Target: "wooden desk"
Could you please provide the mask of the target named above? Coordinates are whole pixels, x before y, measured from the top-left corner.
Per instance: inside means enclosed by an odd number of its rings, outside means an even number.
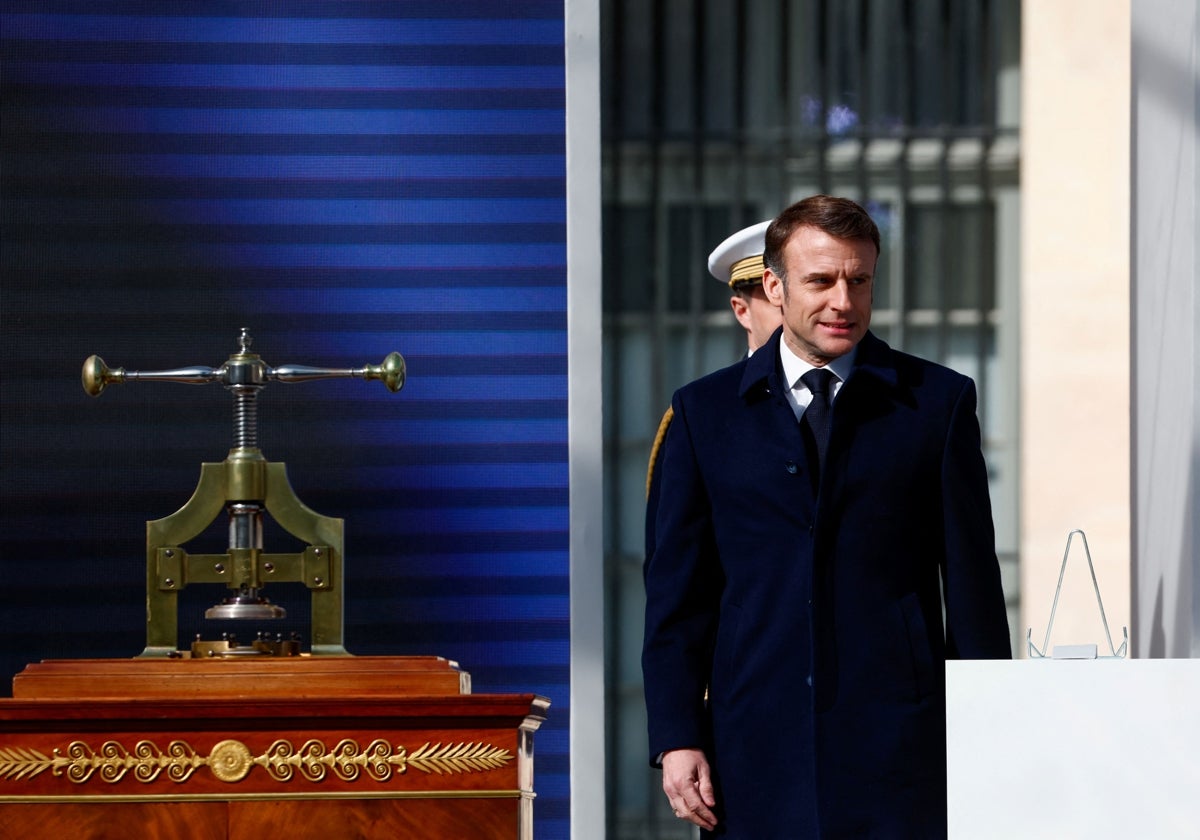
[[[535,694],[469,695],[469,678],[451,663],[434,657],[315,657],[263,659],[251,662],[186,660],[71,660],[33,664],[13,680],[13,699],[0,699],[0,836],[30,838],[246,838],[494,838],[532,838],[533,737],[550,703]]]

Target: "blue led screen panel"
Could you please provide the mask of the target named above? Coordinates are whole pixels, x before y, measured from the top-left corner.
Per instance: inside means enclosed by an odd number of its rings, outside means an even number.
[[[318,512],[346,520],[346,645],[355,654],[440,655],[461,663],[479,692],[537,692],[552,699],[550,718],[537,735],[537,836],[568,836],[568,676],[569,672],[566,269],[563,8],[560,2],[100,2],[6,1],[0,10],[0,354],[0,558],[6,581],[0,604],[0,686],[27,663],[45,658],[133,656],[144,646],[144,522],[173,513],[192,495],[202,462],[222,461],[232,444],[231,397],[219,387],[140,382],[113,386],[97,399],[83,393],[78,372],[94,352],[113,366],[147,370],[222,364],[246,326],[266,363],[348,368],[378,363],[393,349],[405,355],[410,379],[398,395],[358,379],[266,386],[258,400],[258,442],[268,460],[284,462],[298,497]],[[181,634],[222,632],[200,616],[221,592],[200,586],[181,595]],[[307,630],[307,591],[267,591],[290,615],[274,630]],[[223,551],[220,523],[196,550]]]

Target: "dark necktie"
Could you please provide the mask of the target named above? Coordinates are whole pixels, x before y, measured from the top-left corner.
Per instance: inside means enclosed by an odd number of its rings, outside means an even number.
[[[819,464],[823,466],[829,437],[830,423],[830,385],[834,375],[826,368],[814,368],[801,376],[801,381],[812,391],[812,400],[803,413],[801,419],[809,427],[815,441]]]

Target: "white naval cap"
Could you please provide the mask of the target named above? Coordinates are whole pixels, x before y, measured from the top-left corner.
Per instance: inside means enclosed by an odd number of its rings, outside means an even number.
[[[767,220],[743,229],[731,235],[713,250],[708,259],[708,271],[720,282],[727,283],[730,288],[761,282],[764,273],[763,254],[765,247],[765,233],[771,222]]]

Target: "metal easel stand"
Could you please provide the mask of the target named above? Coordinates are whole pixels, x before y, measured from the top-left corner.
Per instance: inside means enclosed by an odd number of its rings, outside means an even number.
[[[1128,628],[1123,626],[1123,641],[1119,648],[1114,648],[1086,535],[1081,529],[1075,529],[1069,533],[1044,641],[1040,651],[1032,641],[1032,627],[1027,630],[1028,653],[1031,659],[1125,659],[1128,647]],[[1056,645],[1051,655],[1047,657],[1050,637],[1061,592],[1072,541],[1077,533],[1082,541],[1102,622],[1110,653],[1106,655],[1097,655],[1097,645]]]

